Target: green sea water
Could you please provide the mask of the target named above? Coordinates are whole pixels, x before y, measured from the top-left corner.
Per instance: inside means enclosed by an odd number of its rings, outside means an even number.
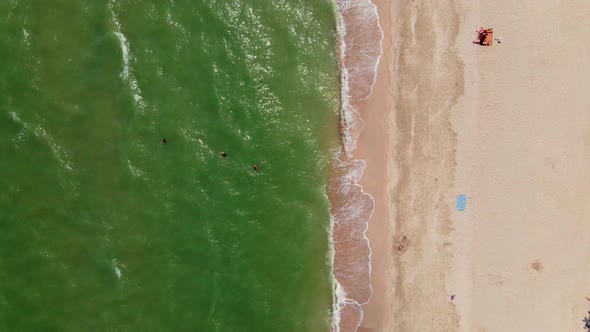
[[[0,331],[329,331],[333,293],[329,240],[330,215],[326,189],[327,169],[332,149],[337,148],[338,71],[335,50],[335,10],[332,0],[118,0],[57,0],[51,1],[3,0],[0,7]],[[218,157],[225,150],[227,158]]]

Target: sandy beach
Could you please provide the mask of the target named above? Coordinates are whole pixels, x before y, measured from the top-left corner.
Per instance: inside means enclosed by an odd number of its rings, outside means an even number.
[[[435,2],[375,0],[384,34],[383,51],[373,92],[369,98],[354,105],[366,122],[353,156],[367,162],[361,185],[374,199],[375,208],[367,233],[372,249],[372,300],[363,306],[364,318],[358,331],[425,331],[433,329],[445,331],[583,331],[582,321],[590,306],[590,245],[590,97],[586,92],[590,83],[590,26],[585,22],[590,15],[590,2],[549,0],[541,2],[500,0],[488,5],[475,1]],[[479,26],[494,29],[494,37],[500,39],[489,48],[471,43]],[[460,193],[467,196],[467,206],[464,212],[455,211],[455,199]]]

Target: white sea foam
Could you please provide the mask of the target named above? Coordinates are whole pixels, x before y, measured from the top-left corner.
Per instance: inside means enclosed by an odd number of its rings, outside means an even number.
[[[114,271],[117,278],[118,279],[120,280],[122,276],[122,272],[121,269],[125,267],[124,265],[120,264],[121,263],[117,260],[119,259],[113,259],[111,263]]]
[[[31,125],[21,120],[19,116],[14,112],[9,112],[10,118],[16,123],[20,124],[22,128],[13,140],[18,148],[19,143],[28,139],[30,132],[32,134],[43,142],[47,143],[52,153],[62,167],[70,171],[74,168],[74,164],[70,159],[69,154],[63,147],[58,144],[55,140],[44,128],[39,125]]]
[[[127,160],[128,167],[130,171],[133,176],[141,179],[144,180],[144,181],[148,179],[145,172],[132,164],[131,160]]]
[[[173,19],[172,12],[171,14],[171,9],[168,9],[167,13],[166,14],[166,22],[183,36],[183,42],[188,43],[190,37],[190,33],[188,33],[181,23],[180,23]],[[173,6],[169,7],[173,9]]]
[[[334,312],[332,325],[332,330],[345,332],[350,331],[350,317],[342,317],[357,312],[358,318],[354,320],[354,331],[360,324],[363,317],[362,305],[368,303],[372,295],[372,288],[370,284],[371,266],[371,258],[372,254],[366,234],[368,223],[372,216],[374,208],[374,201],[372,196],[364,192],[362,186],[358,183],[366,163],[362,160],[351,159],[341,152],[335,156],[335,162],[338,166],[338,177],[331,189],[333,198],[332,213],[332,237],[334,276],[336,286]],[[338,249],[343,250],[341,254]]]
[[[356,147],[356,141],[364,126],[364,122],[359,113],[352,105],[369,97],[372,93],[376,80],[377,69],[379,65],[382,52],[383,33],[380,24],[376,6],[369,0],[337,0],[339,19],[338,30],[338,43],[339,65],[341,73],[341,128],[345,153],[350,154]],[[371,41],[376,33],[379,39]]]
[[[122,71],[120,75],[121,79],[127,83],[132,92],[135,104],[140,112],[145,111],[146,105],[142,96],[141,90],[130,65],[130,63],[133,59],[132,55],[129,50],[130,48],[128,40],[121,30],[121,25],[115,12],[114,7],[114,0],[108,4],[112,22],[115,26],[115,30],[114,33],[119,40],[122,53],[123,67]]]
[[[338,191],[345,196],[357,195],[349,198],[354,202],[340,203],[344,206],[333,211],[332,230],[333,264],[336,289],[332,320],[332,331],[341,332],[356,331],[363,320],[362,306],[370,301],[373,292],[370,282],[372,253],[366,232],[374,211],[374,198],[365,192],[359,183],[366,165],[364,160],[354,160],[352,156],[358,137],[364,126],[360,113],[352,105],[369,97],[373,90],[376,80],[377,70],[382,52],[383,32],[380,25],[376,6],[369,0],[337,0],[339,23],[337,31],[338,35],[338,43],[339,65],[341,73],[341,131],[343,150],[336,158],[339,169],[345,170],[345,174],[339,174],[341,177]],[[368,251],[368,255],[354,266],[337,266],[336,258],[338,246],[333,239],[340,235],[333,233],[341,228],[346,232],[347,240],[355,240],[354,236],[357,235],[356,226],[363,226],[358,241],[362,241]],[[364,295],[363,286],[359,289],[354,287],[359,285],[346,284],[342,281],[352,281],[351,276],[366,276],[362,270],[366,268],[368,296]],[[346,311],[358,310],[358,317],[353,324],[343,321],[344,315],[352,315]],[[370,210],[368,217],[362,218],[368,209]],[[371,40],[371,32],[373,37],[377,36],[379,40]],[[357,225],[360,221],[365,225]]]
[[[26,28],[23,28],[23,40],[25,44],[26,49],[29,50],[30,50],[31,45],[30,40],[30,34]]]

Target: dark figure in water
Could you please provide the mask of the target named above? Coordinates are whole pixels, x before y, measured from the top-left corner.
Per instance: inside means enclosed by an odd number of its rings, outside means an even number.
[[[167,139],[165,138],[161,141],[165,144],[167,143]]]
[[[227,154],[224,152],[220,152],[220,157],[223,158],[227,157]]]
[[[254,164],[253,166],[253,170],[257,172],[258,172],[258,165]]]

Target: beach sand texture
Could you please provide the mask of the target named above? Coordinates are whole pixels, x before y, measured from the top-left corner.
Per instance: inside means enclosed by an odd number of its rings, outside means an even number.
[[[367,232],[372,248],[372,299],[364,308],[363,331],[581,331],[582,319],[590,307],[585,297],[590,295],[590,97],[586,92],[590,83],[590,26],[586,21],[590,14],[590,3],[582,1],[498,1],[488,4],[470,1],[447,2],[398,0],[393,2],[376,1],[384,34],[383,53],[373,94],[357,106],[365,122],[354,156],[367,162],[361,185],[375,199],[375,210]],[[487,48],[472,44],[476,31],[480,26],[491,27],[501,42]],[[455,197],[460,194],[468,196],[465,212],[454,211]]]

